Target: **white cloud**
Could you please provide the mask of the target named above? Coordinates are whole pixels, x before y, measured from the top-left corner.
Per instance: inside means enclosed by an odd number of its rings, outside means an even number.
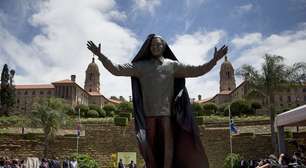
[[[231,42],[236,46],[234,47],[240,48],[251,45],[257,44],[261,42],[262,38],[262,34],[260,33],[251,33],[246,35],[245,35],[242,37],[238,37],[234,38]]]
[[[135,10],[139,10],[145,12],[150,12],[148,13],[153,14],[156,8],[161,4],[160,0],[133,0],[134,2],[134,8]]]
[[[253,9],[254,6],[251,4],[248,4],[240,6],[238,8],[240,11],[247,12]]]
[[[263,57],[265,53],[279,55],[285,57],[285,64],[291,65],[296,62],[306,62],[305,52],[306,40],[306,29],[305,27],[300,30],[296,31],[287,31],[283,33],[277,34],[273,34],[266,37],[262,37],[261,33],[251,33],[254,34],[258,34],[263,38],[258,41],[253,41],[253,44],[249,43],[249,47],[241,50],[237,60],[235,60],[234,65],[240,66],[243,64],[250,64],[258,68],[260,67],[263,61],[262,57]],[[243,39],[251,34],[246,34],[242,39]],[[233,39],[232,42],[237,40],[238,39]]]
[[[17,69],[15,82],[18,84],[25,83],[49,83],[58,80],[69,78],[71,74],[76,74],[78,83],[83,87],[86,67],[91,61],[92,54],[86,47],[86,41],[91,40],[102,43],[102,51],[115,62],[121,63],[128,62],[134,51],[138,45],[138,41],[135,36],[131,31],[116,24],[113,20],[118,18],[119,15],[123,14],[116,10],[116,4],[114,0],[104,1],[97,0],[85,1],[80,0],[78,1],[73,0],[67,1],[54,0],[52,1],[44,1],[39,6],[39,10],[29,19],[32,25],[42,29],[42,33],[36,35],[30,43],[25,43],[19,40],[12,34],[4,28],[0,26],[0,42],[1,40],[0,52],[5,54],[2,59],[12,64],[13,67]],[[122,95],[126,97],[131,95],[129,78],[116,77],[112,75],[103,68],[101,63],[97,63],[101,73],[101,85],[102,93],[108,97],[112,95]],[[113,16],[115,12],[117,16]]]
[[[230,15],[233,17],[238,17],[250,12],[254,10],[254,5],[250,3],[248,4],[247,4],[235,7],[231,13]]]
[[[174,53],[178,58],[181,61],[185,63],[192,64],[199,64],[199,60],[201,62],[207,61],[212,57],[208,55],[208,52],[216,46],[222,37],[223,38],[226,34],[222,31],[214,31],[212,32],[196,32],[192,34],[185,34],[176,36],[175,40],[171,45],[171,47]]]
[[[214,31],[212,32],[198,32],[191,34],[185,34],[177,36],[174,42],[170,46],[172,50],[177,57],[180,62],[193,65],[198,65],[203,64],[209,61],[213,56],[213,50],[225,36],[225,32],[221,31]],[[217,65],[212,71],[205,75],[201,77],[195,78],[191,78],[187,79],[186,85],[188,89],[189,93],[191,97],[197,98],[197,95],[201,94],[203,98],[211,97],[217,93],[219,89],[219,79],[218,75],[219,71],[219,66]]]

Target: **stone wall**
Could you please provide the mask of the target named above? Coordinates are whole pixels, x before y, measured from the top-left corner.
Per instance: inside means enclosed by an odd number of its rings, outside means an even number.
[[[80,153],[88,153],[98,161],[101,167],[108,167],[110,162],[112,153],[121,152],[137,152],[137,158],[141,159],[134,134],[133,124],[130,123],[129,127],[123,127],[115,126],[112,124],[93,124],[83,125],[83,129],[85,129],[85,136],[81,137],[79,142],[80,148]],[[34,134],[28,134],[24,136],[11,134],[0,134],[0,156],[7,156],[15,158],[21,158],[29,156],[42,156],[43,147],[42,145],[43,139],[42,135]],[[228,129],[224,128],[208,128],[200,127],[200,135],[207,153],[211,168],[219,168],[223,167],[223,162],[226,156],[226,154],[230,152],[229,137]],[[233,152],[238,153],[246,159],[258,159],[268,155],[273,152],[270,143],[270,135],[255,135],[248,133],[235,136],[233,136]],[[56,138],[55,142],[51,144],[50,148],[52,152],[49,153],[49,157],[55,156],[61,159],[76,152],[76,137],[72,136],[60,136]],[[290,152],[295,148],[289,146]]]

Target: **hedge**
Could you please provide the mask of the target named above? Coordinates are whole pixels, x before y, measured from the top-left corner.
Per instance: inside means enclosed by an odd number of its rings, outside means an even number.
[[[99,116],[99,113],[95,110],[89,110],[87,113],[87,117],[96,118],[100,117]]]
[[[120,114],[119,112],[119,116],[122,117],[126,117],[128,120],[129,122],[132,118],[132,113],[121,112]]]
[[[124,117],[115,117],[114,120],[115,125],[118,126],[127,126],[128,124],[128,118]]]
[[[115,105],[111,104],[108,104],[104,105],[103,109],[106,113],[106,116],[109,117],[113,117],[113,115],[115,112],[116,110],[117,112],[117,107]]]
[[[94,110],[98,112],[100,117],[104,117],[105,117],[105,113],[104,116],[103,115],[104,110],[99,106],[94,104],[91,104],[88,106],[90,110]]]
[[[199,125],[203,125],[204,123],[204,117],[203,116],[199,116],[195,118],[197,124]]]
[[[245,115],[252,114],[254,113],[252,109],[251,108],[250,104],[245,100],[241,99],[242,100],[237,100],[233,102],[232,103],[230,107],[231,108],[231,112],[232,116],[240,116],[242,114],[247,114]]]
[[[194,112],[199,112],[203,111],[203,108],[201,104],[197,103],[194,103],[191,105]]]
[[[207,112],[205,113],[207,114],[216,114],[217,110],[218,110],[218,106],[214,103],[207,103],[202,106],[203,110],[203,111]]]

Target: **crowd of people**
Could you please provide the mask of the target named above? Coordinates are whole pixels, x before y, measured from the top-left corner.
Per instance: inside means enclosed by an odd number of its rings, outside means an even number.
[[[137,168],[136,163],[135,164],[133,160],[131,160],[131,162],[126,166],[128,167],[125,166],[122,160],[123,159],[120,159],[118,164],[118,168]]]
[[[54,159],[50,159],[44,158],[40,159],[36,157],[28,157],[25,159],[11,159],[7,157],[3,157],[1,158],[0,159],[0,168],[77,168],[77,162],[76,160],[72,158],[70,159],[67,158],[61,161],[60,160],[56,158]]]
[[[305,159],[303,153],[299,152],[294,152],[293,156],[291,156],[284,154],[280,154],[280,156],[278,158],[274,155],[271,154],[269,157],[265,158],[262,159],[258,161],[254,160],[241,160],[240,163],[240,167],[243,168],[306,168],[306,157]]]

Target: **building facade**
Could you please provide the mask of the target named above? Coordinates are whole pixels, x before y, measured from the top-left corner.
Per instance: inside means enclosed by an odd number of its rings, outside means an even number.
[[[94,104],[102,107],[104,105],[109,103],[116,104],[121,103],[120,101],[116,100],[109,99],[100,93],[100,75],[98,67],[95,62],[94,57],[91,62],[88,66],[86,71],[85,84],[84,89],[76,83],[76,75],[71,75],[70,79],[67,79],[53,82],[50,84],[41,84],[19,85],[15,85],[16,91],[16,102],[15,107],[16,111],[23,112],[27,112],[31,111],[34,103],[43,98],[55,97],[64,99],[66,103],[70,104],[74,107],[78,104],[86,104],[84,105]]]
[[[268,104],[268,99],[266,95],[260,92],[255,90],[249,85],[247,81],[244,81],[236,87],[234,73],[234,69],[232,65],[226,57],[221,66],[220,71],[220,88],[219,93],[212,97],[204,99],[201,99],[201,95],[195,103],[206,103],[211,102],[219,105],[231,102],[238,99],[246,99],[251,101],[260,103],[264,107]],[[306,84],[295,87],[277,92],[275,95],[275,108],[281,111],[287,109],[293,108],[301,105],[306,104]]]

